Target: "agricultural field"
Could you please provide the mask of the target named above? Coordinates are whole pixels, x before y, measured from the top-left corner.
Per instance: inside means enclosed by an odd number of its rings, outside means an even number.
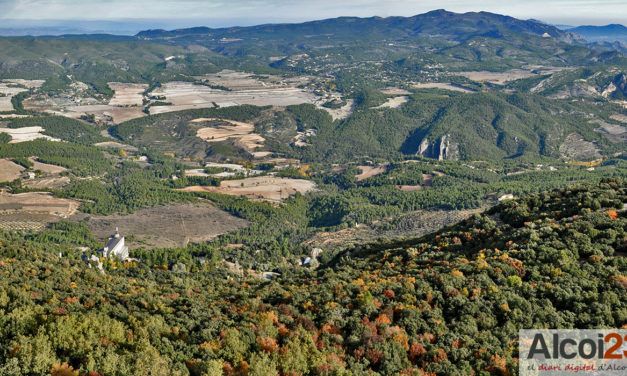
[[[114,141],[104,141],[106,142],[102,142],[94,144],[94,146],[100,147],[105,149],[120,150],[124,150],[128,152],[137,152],[138,150],[136,147]]]
[[[101,123],[119,123],[141,117],[146,116],[143,110],[143,92],[148,86],[144,84],[121,83],[115,82],[109,83],[110,87],[114,92],[112,98],[108,99],[91,91],[88,85],[81,82],[74,82],[61,90],[53,93],[39,92],[24,100],[24,106],[26,110],[51,114],[77,119],[87,116],[94,116],[94,120]]]
[[[362,181],[375,176],[379,175],[387,171],[387,165],[372,166],[364,165],[362,166],[357,166],[360,171],[361,171],[360,174],[356,175],[356,180],[358,181]]]
[[[190,122],[196,125],[212,124],[212,126],[200,128],[197,132],[197,137],[209,143],[223,142],[229,140],[235,140],[237,144],[246,150],[252,153],[263,147],[265,140],[262,136],[254,133],[254,125],[249,123],[240,122],[229,120],[213,118],[197,118]]]
[[[614,143],[621,144],[627,143],[627,128],[621,125],[605,122],[601,120],[597,120],[596,123],[600,125],[600,127],[594,130],[602,134],[609,140]]]
[[[0,190],[0,229],[9,230],[36,230],[44,228],[47,224],[70,218],[76,213],[79,206],[78,202],[73,200],[57,198],[48,193],[34,192],[29,193],[11,194]]]
[[[409,101],[409,97],[407,96],[396,96],[398,97],[393,97],[389,98],[386,102],[376,107],[374,107],[375,109],[390,108],[398,108]]]
[[[102,104],[104,105],[91,105],[69,106],[60,111],[46,111],[48,112],[65,116],[72,118],[77,119],[87,115],[94,115],[97,121],[105,123],[112,122],[117,124],[134,119],[146,116],[141,107],[122,107]]]
[[[45,131],[45,129],[39,126],[32,126],[34,127],[12,128],[0,128],[0,133],[6,133],[11,137],[11,141],[8,143],[19,143],[31,141],[38,139],[43,139],[51,141],[60,141],[60,140],[43,134]]]
[[[0,120],[3,119],[13,119],[28,118],[29,116],[29,115],[11,114],[0,114]]]
[[[218,74],[196,77],[200,81],[196,83],[186,82],[172,82],[166,83],[150,93],[150,96],[168,104],[150,107],[150,113],[155,114],[201,108],[231,107],[246,104],[260,106],[278,106],[282,107],[306,103],[315,103],[319,100],[317,96],[299,86],[305,83],[307,79],[281,79],[277,77],[269,76],[261,77],[239,72],[224,71]]]
[[[9,79],[0,81],[0,112],[11,112],[15,111],[15,109],[12,102],[12,98],[16,95],[23,92],[40,87],[45,82],[41,80],[29,80],[15,79],[7,80]]]
[[[484,71],[468,71],[451,73],[451,75],[457,75],[465,77],[476,82],[485,82],[497,85],[504,85],[510,82],[545,75],[550,75],[562,71],[571,69],[573,68],[559,67],[531,66],[522,69],[513,69],[502,72]]]
[[[248,226],[248,221],[233,216],[207,203],[197,203],[160,206],[141,210],[129,215],[90,216],[78,215],[73,220],[84,220],[98,239],[105,240],[118,226],[125,234],[132,234],[127,240],[127,245],[131,248],[168,248],[183,247],[190,243],[200,243],[208,241],[219,235]]]
[[[466,93],[472,93],[473,91],[469,89],[456,85],[450,83],[430,82],[428,83],[417,83],[411,84],[412,88],[421,89],[439,89],[452,91]]]
[[[42,173],[52,175],[57,175],[63,173],[67,171],[67,169],[63,167],[50,164],[48,164],[40,162],[35,158],[31,157],[30,159],[29,157],[30,162],[34,164],[33,165],[32,170],[44,172]]]
[[[7,159],[0,159],[0,182],[10,182],[20,178],[22,173],[25,169],[21,166]]]
[[[68,171],[66,168],[50,164],[42,163],[32,157],[28,160],[34,165],[29,169],[40,174],[36,178],[24,180],[23,184],[30,189],[39,190],[60,189],[69,184],[71,180],[69,176],[59,176]]]
[[[143,104],[144,92],[149,86],[145,84],[138,84],[111,82],[107,85],[114,91],[114,95],[108,104],[111,106],[126,107],[137,106],[141,107]]]
[[[487,82],[499,85],[503,85],[509,82],[532,77],[536,76],[536,74],[530,71],[524,70],[509,70],[511,71],[501,72],[478,71],[466,72],[459,72],[455,74],[465,77],[473,81],[480,82]]]
[[[184,188],[181,191],[192,192],[210,192],[236,196],[246,197],[250,199],[255,200],[274,202],[280,202],[298,193],[303,194],[314,191],[316,187],[315,183],[311,181],[302,179],[284,178],[269,176],[262,176],[236,180],[228,180],[222,181],[218,187],[206,187],[196,186]]]
[[[70,184],[71,180],[68,176],[45,176],[44,177],[40,177],[23,181],[23,184],[30,189],[35,190],[44,190],[61,189],[66,186]]]

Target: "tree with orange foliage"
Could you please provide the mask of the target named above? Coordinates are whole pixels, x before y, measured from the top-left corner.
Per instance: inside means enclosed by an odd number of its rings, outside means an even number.
[[[614,209],[610,209],[607,211],[607,215],[608,215],[610,219],[615,220],[617,220],[619,216],[618,212]]]
[[[257,343],[262,351],[269,353],[273,353],[277,351],[278,347],[278,345],[276,339],[268,337],[261,337],[257,339]]]
[[[392,323],[392,321],[389,317],[389,316],[384,313],[382,313],[375,319],[375,323],[378,325],[388,325]]]
[[[61,364],[56,364],[52,366],[51,372],[51,376],[77,376],[79,375],[79,371],[72,369],[74,368],[67,363],[63,363]]]

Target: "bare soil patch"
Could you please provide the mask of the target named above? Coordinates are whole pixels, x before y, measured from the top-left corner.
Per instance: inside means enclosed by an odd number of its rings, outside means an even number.
[[[576,133],[572,133],[567,136],[563,143],[559,148],[560,154],[565,158],[569,160],[580,161],[589,161],[596,160],[602,157],[596,144],[586,140],[580,135]]]
[[[223,71],[216,74],[197,77],[206,82],[206,85],[200,85],[188,82],[169,82],[151,93],[153,97],[163,97],[171,106],[155,106],[150,109],[151,114],[170,112],[198,108],[229,107],[247,104],[261,106],[285,106],[316,102],[317,96],[307,90],[297,87],[307,81],[307,78],[283,78],[275,76],[269,76],[261,77],[241,72]]]
[[[420,185],[400,185],[396,187],[401,191],[410,192],[417,191],[422,189],[423,187]]]
[[[481,212],[485,209],[479,209],[455,211],[417,211],[406,214],[399,218],[392,220],[392,222],[386,221],[380,223],[380,225],[358,225],[355,227],[332,232],[322,232],[318,233],[304,243],[313,247],[319,247],[323,249],[342,248],[353,245],[372,242],[378,239],[397,239],[418,238],[468,218],[472,215]]]
[[[45,82],[45,80],[36,80],[16,79],[7,79],[3,80],[4,83],[13,84],[22,86],[28,89],[33,89],[40,88]]]
[[[103,104],[99,105],[90,105],[68,106],[61,110],[54,111],[46,111],[53,113],[77,119],[85,115],[94,115],[97,121],[106,122],[111,121],[117,124],[137,118],[140,118],[146,116],[141,107],[121,107]]]
[[[38,170],[44,172],[42,173],[51,174],[60,174],[66,171],[67,171],[67,169],[63,167],[55,165],[50,164],[42,163],[38,161],[34,158],[29,158],[29,159],[33,164],[33,170]]]
[[[248,226],[249,222],[233,216],[208,203],[170,205],[140,210],[133,214],[127,215],[95,216],[87,217],[87,224],[98,238],[104,240],[118,227],[127,238],[127,245],[132,249],[140,248],[179,247],[184,246],[189,243],[199,243],[208,241],[224,233]],[[77,216],[77,220],[85,218]]]
[[[38,93],[24,101],[24,107],[28,110],[47,113],[77,119],[87,115],[93,115],[96,121],[104,124],[119,123],[146,115],[143,111],[143,92],[147,85],[142,84],[120,83],[108,83],[115,92],[111,101],[91,94],[89,90],[89,86],[81,82],[73,82],[68,88],[61,93],[54,94]]]
[[[198,137],[209,143],[225,141],[229,139],[236,139],[239,144],[245,149],[249,151],[254,151],[258,148],[263,147],[265,140],[262,136],[253,133],[254,129],[253,124],[213,118],[201,118],[190,121],[193,123],[214,123],[214,126],[202,128],[197,131],[197,137]]]
[[[495,84],[502,85],[512,81],[536,76],[536,74],[528,70],[516,69],[510,71],[502,72],[476,71],[462,72],[454,73],[467,78],[474,81],[481,82],[489,82]]]
[[[333,120],[342,120],[348,118],[354,111],[355,105],[355,101],[352,99],[346,99],[346,103],[343,107],[336,109],[332,109],[319,106],[319,108],[326,110],[331,116]]]
[[[361,173],[355,176],[357,181],[362,181],[368,179],[368,178],[376,176],[383,173],[387,171],[387,166],[385,165],[381,165],[377,166],[358,166],[358,167],[361,171]]]
[[[0,114],[0,119],[12,119],[27,118],[31,116],[29,115],[9,114],[8,114]]]
[[[60,141],[59,139],[53,138],[42,133],[46,130],[38,125],[33,127],[13,128],[0,128],[0,133],[6,133],[10,135],[12,139],[9,143],[19,143],[23,142],[32,141],[36,139],[45,139],[53,141]]]
[[[28,188],[42,190],[55,189],[59,189],[69,184],[70,182],[70,178],[66,176],[58,176],[68,170],[63,167],[39,162],[34,157],[28,158],[33,164],[32,170],[36,171],[40,171],[45,175],[32,179],[23,180],[23,182]]]
[[[15,110],[11,101],[14,96],[22,92],[28,91],[31,87],[32,88],[40,87],[44,81],[38,80],[29,80],[14,79],[10,80],[2,80],[0,83],[0,112],[11,112]]]
[[[440,89],[459,92],[468,93],[474,92],[472,90],[455,85],[448,83],[435,83],[418,83],[412,84],[412,88],[423,89]]]
[[[138,150],[136,147],[121,143],[113,141],[105,141],[107,142],[102,142],[94,144],[94,146],[111,149],[121,149],[130,152],[137,152]]]
[[[412,93],[402,88],[391,87],[389,88],[385,88],[379,91],[384,94],[387,95],[400,96],[409,95]]]
[[[627,128],[621,125],[608,123],[601,120],[597,120],[596,123],[600,125],[600,127],[594,130],[604,135],[610,142],[617,143],[627,143]]]
[[[24,183],[28,188],[32,189],[43,190],[54,189],[58,189],[62,188],[70,183],[70,178],[65,176],[61,177],[46,177],[29,180],[24,181]]]
[[[125,107],[130,106],[143,106],[143,93],[148,87],[148,85],[142,84],[122,83],[116,82],[111,82],[107,84],[115,93],[108,105]]]
[[[76,213],[79,206],[77,201],[66,199],[55,198],[51,194],[38,192],[34,193],[11,194],[4,192],[0,192],[0,229],[11,230],[35,230],[43,228],[49,223],[55,222],[69,217]]]
[[[423,186],[428,187],[432,186],[433,180],[433,175],[429,174],[422,174],[422,176]],[[436,175],[441,176],[443,175],[436,174]]]
[[[0,182],[8,182],[13,181],[19,178],[21,174],[25,169],[21,166],[7,159],[0,159]]]
[[[243,179],[222,181],[219,187],[203,187],[197,186],[184,188],[183,191],[194,192],[212,192],[231,195],[247,197],[251,199],[275,202],[279,202],[297,193],[303,194],[315,190],[315,183],[308,180],[301,179],[283,178],[268,176],[254,177]]]
[[[211,176],[205,172],[204,173],[204,169],[187,169],[189,170],[185,170],[185,176],[188,177],[206,177]]]
[[[401,96],[397,97],[389,98],[386,103],[383,104],[379,106],[375,107],[376,109],[387,108],[398,108],[409,101],[409,97],[407,96]]]

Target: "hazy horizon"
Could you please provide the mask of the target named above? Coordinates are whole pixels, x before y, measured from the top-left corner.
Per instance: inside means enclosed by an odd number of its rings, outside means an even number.
[[[21,30],[48,28],[71,32],[104,32],[127,35],[149,28],[163,28],[168,29],[201,26],[215,27],[248,26],[269,23],[295,23],[344,16],[366,17],[411,16],[442,8],[458,13],[473,11],[486,11],[524,19],[537,19],[547,23],[559,25],[588,25],[627,24],[627,2],[620,0],[597,1],[593,0],[529,0],[522,4],[518,1],[504,0],[471,1],[451,0],[432,1],[390,0],[385,2],[369,0],[350,0],[339,2],[327,0],[291,2],[286,0],[232,0],[228,2],[221,0],[150,0],[125,1],[119,0],[0,0],[1,30]]]

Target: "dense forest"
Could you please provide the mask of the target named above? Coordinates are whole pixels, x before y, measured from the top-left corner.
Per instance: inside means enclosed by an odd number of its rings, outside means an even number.
[[[514,345],[519,327],[573,328],[620,327],[627,322],[627,308],[625,304],[627,235],[627,193],[624,180],[605,180],[598,184],[581,185],[530,195],[500,205],[455,226],[420,239],[367,245],[323,255],[318,269],[291,269],[271,282],[225,273],[222,263],[208,261],[178,273],[143,263],[128,264],[106,263],[104,273],[82,262],[77,247],[94,244],[85,227],[77,224],[58,224],[40,234],[0,233],[0,309],[1,333],[0,373],[4,375],[88,375],[390,375],[515,374],[518,360]]]

